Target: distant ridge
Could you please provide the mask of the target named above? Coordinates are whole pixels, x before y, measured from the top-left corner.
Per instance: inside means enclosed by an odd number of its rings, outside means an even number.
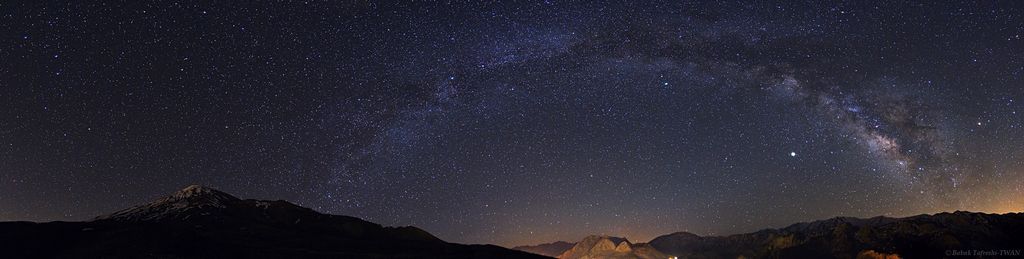
[[[551,250],[548,254],[559,253],[558,258],[793,258],[944,258],[946,251],[972,251],[977,250],[1000,251],[1010,258],[1024,256],[1024,213],[991,214],[961,211],[949,213],[925,214],[901,218],[881,217],[864,218],[840,217],[808,222],[796,223],[779,229],[766,229],[750,233],[722,236],[701,236],[686,232],[677,232],[657,237],[645,244],[632,244],[624,239],[599,235],[586,237],[574,246],[561,251]]]
[[[542,244],[530,246],[521,246],[513,247],[512,249],[536,254],[553,257],[556,257],[573,247],[577,243],[571,243],[563,241],[557,241],[555,242]]]
[[[875,217],[866,219],[847,217],[840,217],[791,225],[780,229],[767,229],[751,233],[723,236],[712,236],[704,237],[684,232],[679,232],[658,237],[649,242],[654,248],[669,255],[684,258],[868,258],[876,257],[901,258],[944,258],[947,250],[1024,249],[1024,213],[990,214],[958,211],[951,213],[940,213],[932,215],[920,215],[902,218]]]

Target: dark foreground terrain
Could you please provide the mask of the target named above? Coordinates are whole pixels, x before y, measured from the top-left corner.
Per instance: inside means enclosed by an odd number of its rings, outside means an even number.
[[[151,203],[98,217],[94,221],[37,223],[27,222],[0,222],[0,258],[548,258],[541,256],[491,245],[464,245],[445,242],[416,227],[385,227],[353,217],[324,214],[283,201],[243,200],[213,189],[197,186],[191,186],[174,194]]]

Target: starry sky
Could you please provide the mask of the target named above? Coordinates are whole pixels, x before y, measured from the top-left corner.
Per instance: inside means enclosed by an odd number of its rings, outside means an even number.
[[[404,1],[35,1],[0,1],[0,220],[80,220],[150,201],[197,182],[246,198],[283,199],[327,213],[350,215],[386,225],[415,225],[451,242],[515,245],[579,239],[588,234],[611,234],[642,242],[662,234],[684,230],[703,235],[733,234],[836,216],[901,216],[957,210],[1003,212],[1024,210],[1024,38],[1024,1],[968,1],[961,3],[790,1],[753,3],[605,1],[410,2]]]

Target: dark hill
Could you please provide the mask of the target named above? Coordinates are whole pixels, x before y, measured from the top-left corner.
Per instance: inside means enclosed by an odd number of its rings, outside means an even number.
[[[102,216],[87,222],[52,222],[48,223],[10,222],[0,223],[0,258],[541,258],[545,257],[490,245],[467,245],[447,243],[420,229],[413,227],[386,227],[353,217],[324,214],[283,201],[244,200],[216,190],[199,186],[191,186],[174,194],[151,203]]]

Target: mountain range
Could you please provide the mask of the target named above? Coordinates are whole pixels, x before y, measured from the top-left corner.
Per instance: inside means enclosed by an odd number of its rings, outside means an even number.
[[[151,203],[100,216],[85,222],[0,222],[0,258],[548,258],[542,256],[491,245],[468,245],[448,243],[416,227],[386,227],[354,217],[324,214],[284,201],[244,200],[211,188],[194,185]]]
[[[623,238],[616,238],[604,236],[588,236],[571,248],[560,251],[548,251],[539,254],[551,256],[558,253],[558,258],[782,258],[944,258],[967,256],[969,258],[1005,256],[1024,257],[1024,213],[992,214],[958,211],[951,213],[942,213],[901,218],[879,217],[865,219],[845,217],[795,224],[779,229],[768,229],[750,233],[725,236],[702,236],[685,232],[678,232],[657,237],[645,244],[632,244]],[[522,246],[514,249],[531,252]]]
[[[547,258],[554,257],[567,259],[632,258],[930,258],[1004,256],[1021,256],[1024,248],[1024,213],[991,214],[959,211],[901,218],[879,217],[865,219],[845,217],[795,224],[782,228],[725,236],[701,236],[683,231],[657,237],[646,243],[633,243],[625,238],[602,235],[588,236],[575,243],[559,242],[509,249],[492,245],[467,245],[446,242],[417,227],[386,227],[354,217],[325,214],[284,201],[241,199],[215,189],[193,185],[150,203],[126,209],[81,222],[0,222],[0,258]]]

